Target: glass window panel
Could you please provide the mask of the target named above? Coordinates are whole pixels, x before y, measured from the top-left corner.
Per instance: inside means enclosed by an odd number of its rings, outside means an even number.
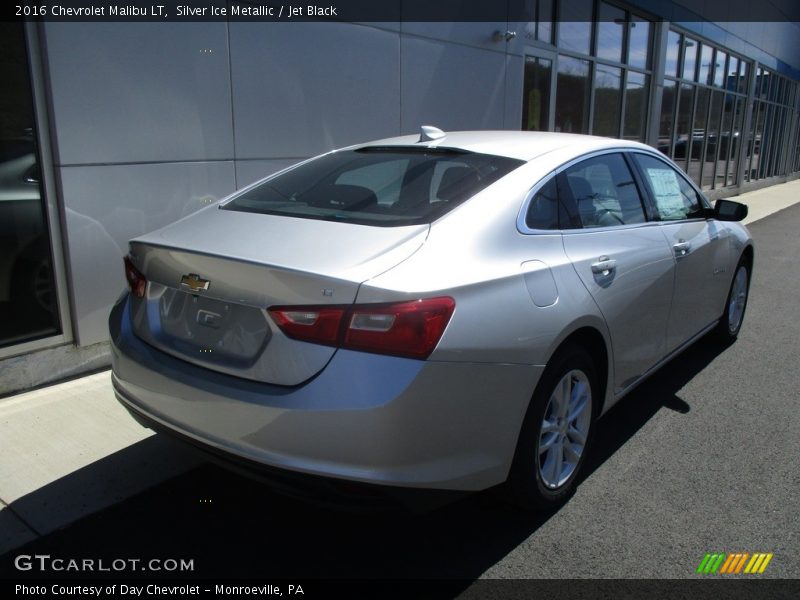
[[[771,173],[774,176],[784,174],[782,170],[782,166],[785,147],[785,139],[787,135],[787,110],[782,107],[778,109],[778,115],[775,126],[776,130],[774,135],[776,142],[775,152],[772,160]]]
[[[622,69],[601,64],[597,64],[596,69],[593,121],[592,133],[595,135],[615,137],[619,137],[621,98]]]
[[[591,22],[559,22],[559,47],[562,49],[587,55],[590,55],[591,26]]]
[[[525,61],[522,130],[541,131],[547,131],[549,127],[549,111],[552,63],[547,59],[527,56]]]
[[[696,58],[697,56],[699,43],[685,36],[683,45],[684,47],[684,51],[682,77],[686,79],[694,80],[695,76]]]
[[[628,73],[625,94],[625,112],[623,130],[623,138],[636,141],[644,141],[645,131],[645,119],[647,111],[648,91],[648,79],[646,75],[637,72],[629,71]]]
[[[712,77],[713,69],[713,47],[703,44],[701,51],[701,55],[698,80],[701,84],[711,85],[713,81]]]
[[[674,128],[673,118],[675,105],[676,93],[676,82],[672,80],[666,79],[664,85],[662,95],[661,110],[659,122],[659,134],[657,148],[667,156],[671,156],[671,148],[673,140]]]
[[[537,28],[537,39],[548,44],[553,44],[553,25],[552,21],[539,21]]]
[[[559,228],[558,211],[558,198],[556,181],[555,177],[551,177],[540,189],[531,201],[526,217],[526,225],[532,229],[550,230]]]
[[[725,88],[733,92],[737,91],[737,81],[739,70],[739,58],[730,55],[727,70],[727,75],[725,83]]]
[[[691,121],[694,86],[683,84],[680,87],[680,92],[676,124],[675,139],[675,144],[673,150],[673,158],[685,169],[685,162],[687,158],[691,131]]]
[[[399,147],[391,150],[372,151],[368,148],[331,153],[288,170],[240,195],[224,206],[224,210],[264,214],[275,214],[308,219],[328,220],[388,227],[430,223],[524,163],[513,159],[476,153],[439,152],[435,153]]]
[[[633,223],[641,223],[646,220],[640,196],[628,166],[620,154],[606,154],[583,161],[565,170],[563,180],[565,181],[564,192],[570,205],[576,207],[583,228],[607,227]]]
[[[756,129],[758,117],[758,101],[755,101],[750,126],[749,134],[747,140],[747,144],[744,150],[745,154],[744,160],[746,160],[744,172],[744,181],[750,181],[753,179],[751,172],[753,161],[753,155],[755,144]]]
[[[770,81],[771,79],[770,72],[765,69],[762,72],[760,94],[761,98],[766,99],[769,91]]]
[[[701,172],[705,161],[704,152],[704,147],[706,142],[707,130],[707,115],[711,93],[710,88],[698,87],[694,122],[692,131],[690,157],[686,171],[690,178],[699,185],[702,185]]]
[[[715,169],[719,143],[719,128],[722,115],[723,103],[723,93],[714,89],[711,94],[710,106],[707,121],[706,147],[703,156],[703,163],[701,183],[701,189],[711,189],[713,186]]]
[[[760,132],[760,151],[757,176],[758,179],[765,177],[766,167],[770,151],[770,145],[771,139],[770,132],[770,128],[772,120],[773,108],[771,105],[764,103],[764,109],[763,120],[760,124],[759,130]]]
[[[766,119],[766,109],[767,105],[763,102],[759,102],[757,115],[754,115],[754,121],[756,124],[756,129],[753,138],[753,155],[751,165],[751,179],[758,179],[761,171],[761,159],[763,148],[762,142],[764,126]]]
[[[793,171],[800,171],[800,137],[798,137],[797,144],[797,148],[795,149],[794,162],[794,167]]]
[[[593,14],[592,7],[592,0],[560,0],[560,13],[558,28],[558,46],[563,49],[589,55],[591,50],[591,41]]]
[[[732,131],[732,119],[734,107],[734,97],[730,94],[725,94],[722,115],[722,120],[719,138],[717,160],[715,172],[714,188],[724,186],[726,179],[726,164],[731,145]]]
[[[739,76],[737,90],[740,93],[747,93],[747,88],[749,76],[749,71],[750,65],[746,61],[742,60],[739,67]]]
[[[550,44],[553,44],[553,26],[554,4],[555,0],[538,0],[537,27],[537,40]]]
[[[622,9],[600,2],[599,5],[599,13],[597,23],[597,41],[596,56],[600,58],[616,62],[622,62],[623,42],[623,34],[626,22],[625,13]]]
[[[582,133],[588,132],[588,100],[590,81],[589,77],[590,69],[590,61],[559,55],[558,64],[555,116],[555,130],[563,132]]]
[[[731,146],[728,167],[728,173],[726,185],[734,185],[736,182],[741,143],[744,112],[744,98],[736,96],[735,98],[734,117],[730,142]]]
[[[716,54],[714,74],[714,85],[719,87],[723,87],[726,65],[726,57],[727,57],[725,53],[717,50]]]
[[[779,77],[772,73],[769,78],[770,79],[769,86],[767,94],[767,101],[775,101],[777,94],[779,82]]]
[[[779,107],[775,107],[774,111],[772,139],[770,151],[768,170],[768,176],[780,175],[778,167],[779,166],[783,151],[783,134],[785,130],[784,124],[785,122],[785,110]]]
[[[666,54],[665,75],[675,77],[679,77],[678,68],[678,62],[681,45],[681,35],[673,31],[669,31],[668,37]]]
[[[650,67],[651,27],[650,22],[636,17],[632,17],[629,30],[629,37],[628,64],[636,68],[646,69]]]
[[[0,94],[0,347],[58,334],[60,330],[56,301],[49,234],[39,168],[39,159],[36,144],[34,110],[28,67],[26,45],[22,22],[0,22],[0,40],[2,47],[0,54],[0,80],[3,84]]]
[[[766,102],[763,107],[765,107],[764,122],[761,128],[761,153],[759,162],[758,177],[760,179],[766,177],[768,161],[771,150],[772,139],[771,132],[771,128],[774,111],[774,106]]]
[[[653,157],[640,154],[634,154],[635,159],[639,164],[645,176],[645,180],[651,191],[659,217],[662,221],[671,221],[696,218],[703,216],[703,204],[697,192],[684,178],[682,174],[666,163]]]

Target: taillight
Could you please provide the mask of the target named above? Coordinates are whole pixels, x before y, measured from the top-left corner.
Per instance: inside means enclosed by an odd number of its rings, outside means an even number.
[[[449,296],[387,304],[365,304],[349,306],[299,306],[271,307],[268,311],[279,327],[287,336],[298,340],[335,346],[349,349],[421,359],[427,358],[437,345],[454,311],[455,301]]]
[[[299,340],[328,345],[336,345],[339,338],[339,331],[346,308],[333,306],[334,307],[274,307],[269,309],[270,314],[280,328],[288,337]]]
[[[343,347],[370,352],[376,352],[422,359],[427,358],[438,343],[447,325],[455,307],[454,299],[447,297],[442,297],[385,305],[357,305],[350,309],[349,314],[348,325],[344,332]]]
[[[136,267],[129,256],[124,257],[125,276],[132,294],[139,298],[144,298],[147,280],[144,276]]]

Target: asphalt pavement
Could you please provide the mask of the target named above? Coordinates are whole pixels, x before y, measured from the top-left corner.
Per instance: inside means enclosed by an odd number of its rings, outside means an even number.
[[[261,484],[205,463],[0,556],[0,576],[10,576],[15,555],[44,553],[56,556],[168,557],[194,559],[194,576],[304,578],[453,578],[466,582],[462,589],[483,578],[703,578],[694,572],[707,552],[774,553],[761,578],[800,578],[800,409],[800,205],[795,205],[749,225],[756,243],[754,276],[744,324],[738,342],[723,348],[702,339],[622,401],[600,420],[593,456],[575,496],[557,512],[529,514],[504,505],[491,493],[476,494],[427,514],[404,512],[344,512],[276,495]],[[53,503],[99,468],[113,473],[153,441],[147,437],[28,494],[24,501]]]

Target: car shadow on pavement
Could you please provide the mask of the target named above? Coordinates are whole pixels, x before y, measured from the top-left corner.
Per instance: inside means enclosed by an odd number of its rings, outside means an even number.
[[[598,421],[592,451],[585,464],[581,477],[581,482],[587,478],[632,437],[645,424],[659,411],[664,408],[683,414],[689,413],[692,407],[679,396],[679,391],[726,350],[728,346],[715,342],[710,336],[706,336],[685,350],[616,404]]]
[[[367,513],[328,509],[275,494],[262,484],[206,463],[0,557],[0,574],[41,577],[42,573],[21,573],[13,570],[14,555],[42,553],[68,558],[169,558],[193,560],[194,571],[169,573],[170,577],[302,578],[451,579],[454,595],[526,540],[557,512],[527,513],[503,504],[491,492],[476,494],[424,515],[403,511]],[[691,409],[677,396],[680,389],[724,350],[702,341],[678,357],[600,419],[593,456],[583,477],[588,477],[663,408],[685,413]],[[24,505],[57,505],[89,480],[114,472],[123,478],[126,459],[139,456],[138,444],[153,444],[145,440],[19,499]],[[125,577],[153,577],[154,573],[125,573]],[[51,573],[62,578],[82,573]]]

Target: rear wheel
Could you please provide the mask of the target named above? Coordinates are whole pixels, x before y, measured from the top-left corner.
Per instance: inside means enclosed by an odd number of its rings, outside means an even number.
[[[748,297],[750,278],[750,268],[747,260],[743,257],[737,266],[731,285],[723,314],[714,332],[715,339],[722,343],[731,343],[736,340],[742,325]]]
[[[554,507],[566,500],[574,491],[581,468],[587,456],[593,434],[598,392],[596,369],[590,355],[579,346],[569,346],[558,352],[546,369],[535,391],[524,421],[507,485],[511,501],[527,509],[545,509]]]

